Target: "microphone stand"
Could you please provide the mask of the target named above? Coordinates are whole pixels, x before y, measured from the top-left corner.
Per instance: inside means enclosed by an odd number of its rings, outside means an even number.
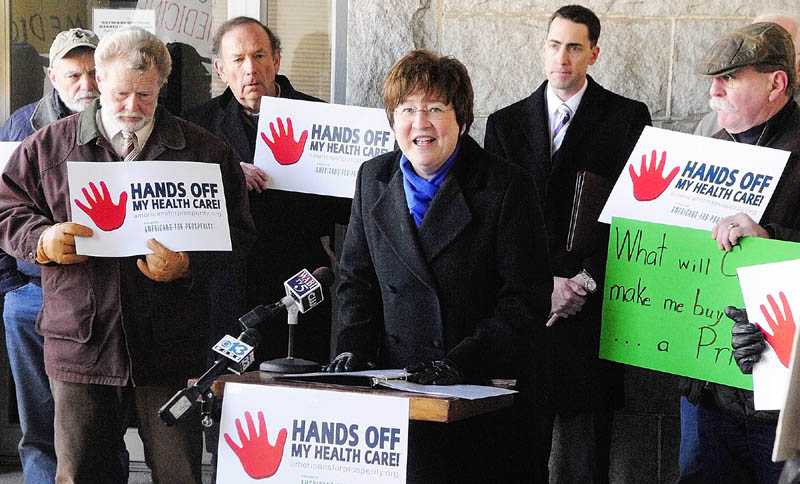
[[[298,322],[299,308],[295,303],[287,306],[288,343],[287,357],[265,361],[259,364],[259,371],[294,374],[320,371],[323,366],[319,363],[312,361],[294,357],[294,332]]]

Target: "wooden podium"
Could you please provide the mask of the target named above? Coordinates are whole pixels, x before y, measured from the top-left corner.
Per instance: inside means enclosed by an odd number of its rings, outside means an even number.
[[[274,378],[280,374],[257,371],[243,373],[242,375],[228,374],[222,376],[214,382],[211,388],[218,397],[223,396],[225,383],[235,383],[302,388],[386,395],[403,397],[409,399],[409,416],[411,420],[434,422],[453,422],[488,413],[512,406],[514,395],[508,394],[471,400],[460,398],[428,395],[406,392],[384,388],[367,388],[319,383],[279,381]],[[190,385],[194,384],[194,380],[190,380]]]

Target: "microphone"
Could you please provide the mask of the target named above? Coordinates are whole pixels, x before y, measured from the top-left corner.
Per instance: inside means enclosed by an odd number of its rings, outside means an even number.
[[[261,341],[261,335],[256,328],[262,323],[273,319],[285,308],[291,321],[293,313],[296,322],[297,313],[303,305],[306,312],[323,301],[323,289],[327,289],[334,280],[333,272],[328,267],[320,267],[310,274],[304,269],[283,284],[291,284],[291,291],[287,288],[287,295],[278,301],[267,306],[258,306],[238,319],[243,331],[237,339],[227,334],[213,346],[213,350],[224,357],[218,360],[191,386],[179,391],[159,409],[158,414],[168,427],[177,423],[193,408],[198,404],[198,399],[202,396],[204,401],[214,396],[210,389],[215,380],[228,370],[240,374],[254,362],[256,348]],[[301,361],[319,368],[320,364],[292,358],[294,326],[289,326],[289,358],[283,359],[295,368]]]
[[[334,280],[333,272],[328,267],[321,267],[311,273],[305,268],[284,282],[284,286],[287,296],[277,303],[286,307],[287,311],[288,334],[287,357],[262,362],[258,367],[262,371],[284,373],[302,373],[321,370],[322,365],[316,362],[294,357],[294,334],[295,328],[298,323],[298,312],[304,313],[323,302],[325,289],[327,289]]]
[[[257,327],[262,322],[274,319],[284,308],[289,312],[294,305],[300,312],[305,313],[323,301],[325,290],[329,289],[334,280],[334,275],[331,269],[323,266],[318,268],[309,274],[308,269],[303,269],[283,283],[287,295],[276,302],[266,306],[262,305],[258,306],[238,319],[242,329]],[[297,320],[292,324],[297,324]]]
[[[224,357],[216,361],[214,365],[191,386],[179,391],[166,403],[159,409],[158,414],[167,426],[172,426],[182,419],[188,412],[198,404],[198,398],[206,393],[217,378],[229,369],[239,374],[254,361],[254,350],[260,342],[261,336],[255,328],[247,328],[236,338],[226,335],[212,348]]]
[[[290,296],[298,306],[300,312],[304,314],[324,300],[323,290],[323,286],[329,286],[333,281],[333,273],[328,267],[320,267],[312,274],[305,268],[283,283],[287,296]]]

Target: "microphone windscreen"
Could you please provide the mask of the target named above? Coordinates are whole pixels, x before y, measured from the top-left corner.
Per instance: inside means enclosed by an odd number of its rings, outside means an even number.
[[[334,281],[335,277],[333,271],[329,268],[324,266],[320,267],[313,271],[312,276],[318,281],[322,287],[329,290]]]

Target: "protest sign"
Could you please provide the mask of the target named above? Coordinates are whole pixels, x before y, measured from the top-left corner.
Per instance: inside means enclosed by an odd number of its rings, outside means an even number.
[[[730,328],[733,322],[723,313],[727,305],[742,307],[743,302],[736,271],[739,267],[800,258],[800,244],[767,239],[745,238],[730,252],[720,251],[708,231],[615,218],[611,226],[605,282],[599,357],[619,362],[748,389],[752,389],[752,377],[741,373],[732,356]]]
[[[687,227],[710,230],[723,217],[744,212],[758,223],[767,206],[789,157],[789,152],[751,145],[697,136],[650,127],[645,127],[599,218],[601,222],[610,223],[612,216]]]
[[[270,188],[275,189],[352,198],[355,190],[355,181],[358,170],[363,161],[394,149],[394,135],[388,123],[385,111],[380,109],[320,103],[271,97],[262,97],[254,163],[269,175]]]
[[[93,229],[93,237],[76,237],[76,252],[81,255],[116,257],[146,254],[153,252],[145,246],[148,239],[154,238],[172,251],[230,251],[231,243],[224,192],[219,165],[210,163],[164,161],[142,161],[119,163],[68,162],[68,168],[72,221]]]
[[[155,19],[155,11],[151,10],[123,9],[107,9],[93,8],[92,30],[99,38],[120,29],[132,26],[140,27],[155,35],[156,34]]]
[[[789,377],[789,367],[793,342],[795,338],[796,325],[792,314],[800,314],[800,288],[797,283],[797,275],[800,271],[800,260],[795,260],[738,268],[738,276],[749,321],[759,327],[765,335],[768,345],[753,369],[754,393],[754,405],[757,410],[778,410],[784,405]]]
[[[333,391],[229,383],[225,386],[218,452],[217,483],[241,484],[271,478],[269,482],[358,483],[405,483],[408,448],[409,402],[407,398]]]

